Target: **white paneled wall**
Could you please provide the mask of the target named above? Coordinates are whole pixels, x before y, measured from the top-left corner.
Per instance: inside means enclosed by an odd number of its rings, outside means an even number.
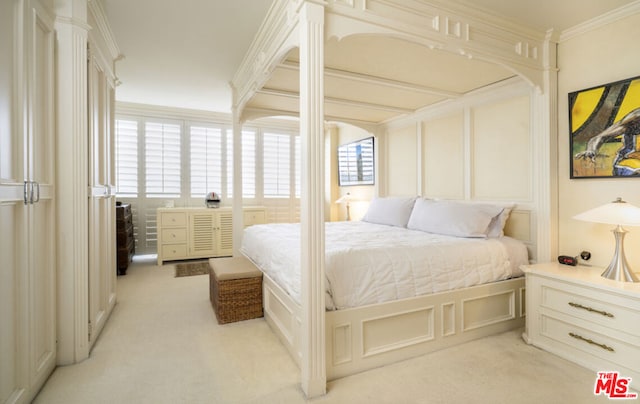
[[[387,147],[384,153],[388,167],[386,178],[387,195],[419,195],[442,198],[508,201],[522,203],[531,203],[534,169],[533,158],[530,89],[515,81],[493,93],[477,94],[395,123],[387,129],[386,136]]]
[[[422,150],[423,168],[423,191],[425,195],[437,195],[444,198],[461,199],[465,197],[465,174],[468,163],[465,158],[465,147],[464,114],[462,110],[454,113],[428,120],[423,122],[423,146]],[[431,175],[429,174],[442,172],[444,167],[445,175]]]
[[[640,54],[638,50],[637,39],[640,35],[640,3],[635,2],[626,13],[612,14],[600,24],[575,32],[560,43],[558,52],[558,65],[563,67],[559,72],[558,105],[558,155],[559,169],[558,173],[559,205],[559,253],[574,256],[587,249],[592,253],[591,264],[595,266],[606,267],[614,254],[615,242],[611,231],[614,226],[584,222],[573,219],[575,215],[612,201],[618,196],[630,203],[640,207],[640,184],[637,176],[628,178],[570,179],[570,148],[568,106],[568,93],[640,75]],[[626,257],[633,270],[640,271],[640,227],[630,227],[624,241]]]
[[[418,183],[418,137],[416,133],[417,128],[415,124],[389,131],[389,141],[386,155],[388,163],[387,182],[388,195],[407,196],[419,194]]]
[[[520,96],[471,108],[471,143],[472,177],[471,198],[476,199],[491,199],[524,201],[529,200],[532,179],[530,113],[529,96]]]

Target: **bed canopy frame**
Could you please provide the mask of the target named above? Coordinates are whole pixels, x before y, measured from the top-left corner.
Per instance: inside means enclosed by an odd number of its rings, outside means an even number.
[[[520,78],[532,88],[532,112],[533,154],[536,167],[533,189],[534,200],[529,209],[537,260],[548,260],[552,252],[551,227],[554,195],[551,180],[556,132],[556,41],[553,32],[540,32],[450,1],[422,0],[275,0],[233,80],[234,189],[242,189],[241,124],[247,120],[270,116],[297,116],[300,122],[302,168],[301,217],[301,267],[306,269],[302,274],[301,300],[300,364],[302,389],[308,397],[325,394],[327,379],[324,288],[324,146],[325,122],[340,121],[358,126],[379,135],[387,122],[453,100],[493,83]],[[234,198],[234,246],[240,246],[242,237],[242,201]]]

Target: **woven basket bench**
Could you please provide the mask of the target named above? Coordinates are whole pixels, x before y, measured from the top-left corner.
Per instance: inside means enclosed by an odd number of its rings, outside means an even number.
[[[213,258],[209,260],[210,272],[210,299],[219,324],[222,324],[256,318],[263,316],[262,287],[262,272],[255,267],[252,262],[244,257],[231,257],[227,258]]]

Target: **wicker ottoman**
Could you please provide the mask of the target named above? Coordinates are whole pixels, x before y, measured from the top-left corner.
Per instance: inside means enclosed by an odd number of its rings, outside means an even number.
[[[229,258],[213,258],[209,260],[210,272],[210,299],[219,324],[223,324],[233,322],[256,318],[263,316],[262,295],[262,272],[255,267],[252,262],[244,257],[231,257]]]

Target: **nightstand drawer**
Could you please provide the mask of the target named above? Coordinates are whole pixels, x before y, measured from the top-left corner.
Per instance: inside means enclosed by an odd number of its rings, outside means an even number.
[[[640,309],[634,301],[621,296],[615,296],[597,291],[563,283],[549,282],[543,282],[541,286],[541,306],[561,312],[571,316],[592,322],[636,336],[640,337]]]
[[[185,212],[163,212],[161,215],[161,227],[179,227],[186,226],[187,222],[187,217]]]
[[[171,245],[164,245],[160,248],[162,248],[162,256],[164,260],[178,259],[187,257],[187,244],[173,244]]]
[[[187,233],[186,229],[182,228],[171,228],[167,229],[162,229],[162,244],[179,243],[186,243],[187,239]]]
[[[626,343],[617,339],[604,335],[546,315],[541,315],[541,334],[546,337],[584,352],[588,354],[626,367],[635,371],[640,370],[640,347]]]
[[[522,266],[526,275],[527,321],[526,330],[523,336],[527,342],[595,371],[617,370],[631,379],[630,386],[636,390],[640,389],[640,284],[616,282],[602,278],[602,268],[581,266],[571,267],[554,262]]]

